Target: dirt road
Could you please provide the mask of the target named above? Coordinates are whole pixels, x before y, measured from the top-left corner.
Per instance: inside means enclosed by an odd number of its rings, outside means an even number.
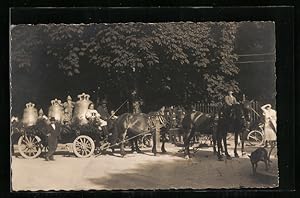
[[[212,148],[204,148],[198,151],[192,159],[187,160],[183,158],[183,153],[178,152],[181,148],[168,144],[166,146],[168,153],[155,156],[150,152],[150,149],[143,149],[144,154],[129,154],[122,158],[118,156],[105,155],[83,159],[77,158],[73,156],[67,157],[58,152],[55,156],[55,161],[48,162],[41,158],[29,160],[18,157],[12,157],[12,180],[13,190],[48,190],[52,189],[61,190],[85,190],[94,189],[98,190],[107,189],[164,189],[177,188],[184,189],[189,188],[200,189],[213,188],[268,187],[276,187],[278,182],[277,175],[277,159],[272,156],[273,162],[269,171],[265,171],[263,162],[258,165],[258,172],[256,176],[253,176],[250,162],[247,155],[230,160],[222,161],[217,161],[212,152]],[[247,147],[246,150],[249,154],[255,148]],[[229,153],[233,156],[232,148]]]

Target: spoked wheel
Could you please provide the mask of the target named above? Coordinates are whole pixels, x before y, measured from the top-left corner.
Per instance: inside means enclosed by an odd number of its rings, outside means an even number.
[[[152,134],[145,134],[142,138],[142,143],[147,147],[152,147]]]
[[[40,138],[36,136],[30,135],[23,135],[19,138],[18,143],[18,148],[19,152],[24,158],[29,159],[33,159],[39,156],[40,155],[42,150],[40,144]]]
[[[247,141],[248,141],[250,145],[255,146],[259,146],[263,144],[263,139],[264,141],[263,134],[261,131],[256,130],[252,130],[252,132],[251,130],[247,136]]]
[[[95,148],[95,144],[93,140],[93,139],[88,136],[84,135],[79,135],[73,142],[73,150],[75,155],[80,158],[86,158],[91,156],[94,152]]]

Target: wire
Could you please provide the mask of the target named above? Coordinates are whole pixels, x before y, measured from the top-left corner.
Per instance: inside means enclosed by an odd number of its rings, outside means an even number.
[[[277,62],[274,60],[266,60],[262,61],[244,61],[238,62],[240,61],[234,62],[237,63],[241,64],[248,63],[256,63],[269,62]]]
[[[275,52],[271,53],[267,53],[255,54],[242,54],[236,56],[260,56],[271,55],[275,55]]]

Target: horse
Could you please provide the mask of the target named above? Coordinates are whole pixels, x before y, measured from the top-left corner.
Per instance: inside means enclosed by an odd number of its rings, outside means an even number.
[[[228,159],[231,159],[231,156],[228,154],[227,149],[227,144],[226,139],[228,131],[229,132],[233,132],[234,134],[234,153],[235,157],[239,157],[238,153],[237,152],[238,138],[240,137],[241,143],[241,148],[242,156],[244,153],[244,145],[246,133],[247,129],[248,131],[250,120],[250,103],[246,101],[240,104],[235,104],[230,107],[226,109],[223,107],[221,111],[219,113],[219,120],[217,130],[218,130],[217,135],[218,133],[218,146],[221,146],[221,141],[223,140],[225,150],[225,154]],[[220,159],[222,158],[219,149],[218,152],[218,158]]]
[[[114,153],[114,146],[120,143],[120,150],[121,156],[125,156],[124,143],[127,137],[132,140],[132,150],[136,150],[137,152],[141,152],[138,146],[137,138],[144,134],[152,133],[153,137],[153,146],[152,151],[155,156],[157,152],[156,148],[156,144],[155,131],[162,128],[166,126],[166,121],[163,116],[157,114],[157,113],[153,112],[148,114],[142,113],[130,114],[132,113],[125,113],[121,115],[115,120],[113,129],[112,134],[109,139],[110,144]],[[166,140],[165,133],[161,132],[162,138],[162,143],[161,150],[163,153],[166,152],[165,147],[165,142]],[[119,139],[119,143],[116,141]]]
[[[204,113],[197,111],[193,111],[186,114],[182,121],[182,127],[184,135],[184,150],[185,158],[187,159],[191,157],[189,149],[191,141],[194,137],[196,131],[212,131],[213,139],[214,151],[216,151],[215,147],[217,142],[215,130],[216,122],[216,118],[217,118],[215,113]]]

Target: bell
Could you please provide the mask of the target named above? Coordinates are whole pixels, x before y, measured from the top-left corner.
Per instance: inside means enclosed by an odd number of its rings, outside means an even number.
[[[88,107],[90,103],[92,103],[93,102],[89,100],[90,96],[90,95],[83,93],[77,96],[79,99],[75,104],[73,116],[72,121],[78,123],[80,124],[78,125],[83,125],[88,123],[88,121],[85,116],[87,111],[88,111]]]

